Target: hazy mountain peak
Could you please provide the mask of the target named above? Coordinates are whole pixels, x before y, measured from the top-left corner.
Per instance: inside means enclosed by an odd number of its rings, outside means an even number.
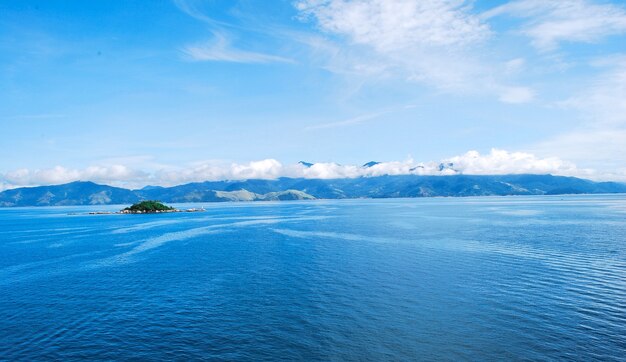
[[[362,165],[363,168],[369,168],[376,165],[380,164],[380,162],[375,161],[371,161],[369,162],[368,162]]]
[[[299,161],[298,164],[302,165],[308,168],[313,166],[315,164],[313,163],[312,163],[304,161]]]

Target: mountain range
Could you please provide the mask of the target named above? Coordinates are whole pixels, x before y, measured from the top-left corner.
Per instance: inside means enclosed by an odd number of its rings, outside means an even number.
[[[233,181],[211,181],[185,184],[171,187],[149,186],[135,190],[97,184],[89,181],[78,181],[59,185],[17,188],[0,192],[0,207],[27,206],[84,205],[127,204],[143,200],[158,200],[171,203],[188,202],[265,201],[324,199],[459,196],[530,195],[585,194],[610,193],[626,193],[626,184],[613,182],[597,182],[573,177],[524,174],[526,175],[499,175],[495,176],[477,175],[426,176],[410,175],[386,176],[332,179],[281,178],[273,180],[256,179]]]

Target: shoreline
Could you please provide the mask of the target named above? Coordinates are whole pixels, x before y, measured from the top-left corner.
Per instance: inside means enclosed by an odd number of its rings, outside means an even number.
[[[551,194],[549,195],[541,194],[521,195],[523,194],[501,195],[482,195],[460,196],[434,196],[412,197],[382,197],[378,198],[372,197],[348,198],[319,198],[312,200],[271,200],[237,201],[204,201],[182,202],[180,204],[238,205],[268,203],[288,203],[309,202],[313,203],[317,202],[340,201],[352,201],[375,200],[379,201],[386,200],[434,200],[432,199],[447,200],[488,199],[488,198],[499,199],[536,198],[544,198],[551,199],[563,197],[569,198],[572,197],[595,197],[626,196],[626,192],[619,192],[607,193],[583,193],[561,194]],[[0,210],[10,210],[36,208],[59,208],[105,206],[123,206],[123,204],[112,203],[114,204],[103,204],[99,205],[83,204],[53,205],[4,206],[0,206]],[[122,214],[119,211],[89,212],[91,213],[114,214]],[[192,212],[194,211],[178,210],[174,212]]]
[[[85,214],[92,215],[103,215],[126,214],[150,214],[173,213],[183,213],[200,212],[204,212],[207,210],[203,208],[191,208],[189,209],[182,209],[166,210],[144,211],[139,210],[137,211],[126,210],[114,211],[94,211],[88,212]]]

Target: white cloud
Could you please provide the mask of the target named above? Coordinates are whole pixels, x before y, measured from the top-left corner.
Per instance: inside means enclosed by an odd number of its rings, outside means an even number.
[[[24,186],[59,184],[80,180],[91,181],[125,187],[134,188],[150,185],[170,186],[192,182],[255,179],[275,179],[281,177],[320,179],[371,177],[386,175],[433,175],[437,176],[459,174],[478,175],[531,174],[551,174],[577,176],[598,179],[626,179],[626,170],[620,170],[607,174],[602,174],[589,169],[579,169],[572,163],[553,157],[541,158],[529,153],[492,149],[490,153],[482,155],[476,151],[470,151],[465,154],[444,159],[439,162],[417,162],[410,158],[403,161],[381,162],[370,167],[355,165],[343,165],[336,163],[316,163],[309,167],[299,164],[284,165],[275,159],[268,159],[241,164],[216,161],[201,162],[185,167],[169,167],[151,172],[138,171],[121,165],[107,167],[93,166],[82,170],[70,169],[58,166],[50,169],[36,170],[20,169],[0,175],[0,189],[6,189]],[[626,141],[626,132],[622,137]]]
[[[290,174],[294,176],[302,175],[299,177],[312,178],[328,179],[339,178],[352,178],[360,176],[359,167],[354,165],[342,165],[335,163],[317,163],[309,168],[299,165],[291,168]]]
[[[235,163],[227,164],[217,161],[197,163],[186,168],[171,167],[157,171],[154,178],[164,184],[169,185],[187,182],[197,182],[204,181],[254,179],[274,179],[282,175],[283,165],[275,159],[266,159],[259,161],[253,161],[246,164],[241,164]]]
[[[184,46],[181,50],[185,56],[186,59],[194,61],[214,61],[244,63],[261,63],[284,62],[293,62],[292,60],[279,56],[246,50],[238,49],[233,46],[228,36],[227,28],[232,28],[233,24],[215,19],[207,15],[207,11],[202,7],[208,3],[190,0],[174,0],[174,4],[184,13],[208,25],[212,39],[204,43]]]
[[[304,0],[296,3],[296,8],[301,11],[303,16],[309,16],[315,18],[322,30],[346,36],[356,43],[369,45],[382,52],[394,51],[421,46],[456,46],[469,44],[485,39],[489,34],[489,29],[479,18],[471,14],[466,1],[427,0],[398,0],[394,1],[378,0],[347,1],[343,0]]]
[[[489,175],[531,173],[543,174],[547,173],[564,174],[570,175],[579,171],[574,164],[555,158],[539,158],[529,153],[515,152],[494,149],[488,154],[482,155],[476,151],[471,151],[459,156],[444,159],[439,162],[417,162],[410,158],[402,161],[381,162],[370,167],[365,167],[358,165],[344,165],[336,163],[315,163],[309,167],[300,164],[284,165],[274,159],[270,159],[242,164],[221,165],[213,162],[198,165],[192,168],[171,170],[166,178],[169,183],[184,180],[188,182],[193,181],[258,178],[263,179],[274,179],[278,177],[297,177],[317,179],[368,177],[387,175],[435,175],[468,174]],[[452,166],[441,167],[452,163]]]
[[[303,19],[313,20],[326,37],[314,36],[294,38],[311,47],[314,60],[325,62],[322,66],[333,72],[352,75],[359,74],[366,77],[397,77],[406,81],[426,84],[442,91],[453,93],[494,94],[503,102],[520,103],[532,101],[533,91],[528,88],[508,84],[511,67],[524,65],[490,59],[479,50],[492,34],[488,25],[471,7],[471,1],[423,0],[400,0],[396,1],[376,0],[303,0],[295,3]]]
[[[292,62],[292,60],[278,56],[242,50],[233,48],[228,39],[223,34],[215,33],[212,41],[197,45],[189,45],[183,48],[182,51],[190,61],[218,61],[244,63],[260,63],[283,62]]]
[[[77,169],[71,169],[59,166],[48,169],[38,169],[34,170],[24,169],[20,169],[8,172],[4,174],[0,174],[0,187],[7,189],[22,186],[61,184],[81,180],[99,182],[122,186],[144,181],[148,178],[148,174],[142,171],[134,170],[122,165],[113,165],[111,166],[91,166],[81,170]]]
[[[534,152],[545,154],[552,152],[556,152],[567,155],[571,160],[576,160],[577,164],[590,167],[597,169],[587,173],[586,177],[599,180],[626,181],[626,129],[609,129],[587,128],[572,131],[550,138],[535,145],[531,148]]]
[[[478,175],[497,174],[544,174],[551,173],[563,175],[570,175],[575,174],[579,171],[574,164],[567,162],[555,157],[543,158],[539,158],[533,154],[521,152],[509,152],[504,150],[492,149],[490,153],[486,155],[481,155],[476,151],[470,151],[463,155],[449,158],[446,162],[453,163],[455,169],[464,174],[474,174]]]
[[[557,1],[535,0],[515,0],[495,8],[483,15],[485,19],[495,16],[506,15],[527,19],[520,32],[531,38],[533,45],[540,49],[547,50],[554,49],[562,42],[595,42],[606,36],[626,33],[626,11],[623,7],[608,3],[597,3],[587,0],[563,0]]]

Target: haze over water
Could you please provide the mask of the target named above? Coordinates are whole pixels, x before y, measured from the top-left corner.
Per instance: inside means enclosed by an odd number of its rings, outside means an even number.
[[[207,208],[207,212],[146,215],[84,215],[90,210],[119,210],[119,206],[0,209],[0,360],[92,359],[353,360],[565,359],[623,361],[626,354],[626,196],[590,196],[443,198],[213,204],[183,205]]]

